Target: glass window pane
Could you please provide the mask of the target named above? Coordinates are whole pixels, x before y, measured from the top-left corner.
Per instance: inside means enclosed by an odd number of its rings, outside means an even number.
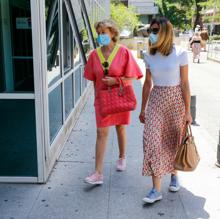
[[[61,85],[60,85],[52,91],[49,95],[49,114],[50,132],[50,141],[52,144],[52,142],[56,136],[60,129],[62,125],[62,92]]]
[[[82,93],[84,91],[87,85],[87,81],[83,76],[82,78]]]
[[[16,0],[10,1],[0,1],[0,55],[1,59],[0,76],[0,92],[14,93],[15,92],[34,92],[33,67],[32,42],[31,16],[30,7],[30,0],[24,1]]]
[[[73,53],[74,67],[76,67],[80,65],[81,63],[81,58],[79,48],[75,39],[74,37],[73,42]]]
[[[47,0],[45,8],[46,8],[46,34],[47,34],[46,38],[47,44],[47,62],[48,78],[48,82],[49,86],[55,83],[60,77],[61,79],[60,57],[60,49],[59,28],[59,9],[58,0]]]
[[[73,76],[72,75],[66,79],[64,83],[64,87],[65,99],[65,117],[66,119],[72,110],[74,105],[73,94],[73,78],[72,78]]]
[[[37,156],[36,133],[35,108],[35,100],[0,100],[0,151],[0,176],[38,176],[37,163]]]
[[[5,89],[5,78],[4,67],[3,62],[0,66],[0,92],[3,92]],[[2,32],[3,34],[2,26],[2,22],[1,7],[1,2],[0,5],[0,60],[4,61],[3,60],[3,47],[2,42],[3,44]]]
[[[87,27],[86,29],[86,24],[84,19],[82,10],[81,9],[79,4],[74,4],[74,1],[72,0],[72,4],[73,8],[77,23],[78,28],[80,35],[80,39],[82,43],[85,55],[87,56],[89,53],[90,50],[91,52],[92,46],[90,44],[90,42]]]
[[[74,72],[75,76],[74,74],[75,78],[75,103],[77,102],[81,95],[81,68],[79,68]]]
[[[73,36],[73,32],[71,28],[68,16],[65,5],[63,2],[63,34],[62,32],[63,38],[63,58],[64,72],[67,73],[72,67],[73,58],[72,60],[73,53],[73,41],[72,43]]]

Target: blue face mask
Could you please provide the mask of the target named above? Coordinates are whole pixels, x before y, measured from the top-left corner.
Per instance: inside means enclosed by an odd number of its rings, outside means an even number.
[[[110,44],[111,40],[109,36],[107,35],[109,34],[100,34],[97,39],[97,42],[101,45],[106,46]]]
[[[149,36],[149,39],[152,44],[153,44],[157,43],[158,39],[158,35],[156,34],[151,33]]]

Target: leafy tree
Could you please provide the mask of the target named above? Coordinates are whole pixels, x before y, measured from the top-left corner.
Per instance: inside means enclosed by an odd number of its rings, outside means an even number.
[[[214,10],[212,15],[208,16],[205,16],[204,18],[204,22],[207,22],[220,21],[220,1],[218,0],[209,0],[207,1],[199,4],[202,6],[204,10],[208,9],[212,9]]]
[[[194,27],[194,29],[197,24],[199,24],[202,28],[203,24],[201,12],[202,10],[202,3],[208,1],[206,0],[195,0],[195,7],[196,11],[195,16]]]
[[[176,1],[170,0],[157,0],[156,2],[159,7],[159,11],[161,15],[167,17],[175,27],[182,29],[185,29],[190,27],[191,25],[191,20],[193,12],[192,12],[191,8],[194,0],[174,0]]]
[[[125,28],[132,30],[133,30],[135,26],[139,23],[137,15],[135,12],[134,8],[130,7],[127,8],[126,6],[120,3],[118,4],[112,3],[111,6],[111,19],[115,21],[117,24],[120,30],[124,29]]]
[[[216,8],[216,10],[220,10],[220,0],[158,0],[156,1],[159,7],[160,13],[161,15],[165,16],[172,22],[174,26],[182,29],[184,28],[188,28],[192,26],[194,29],[197,24],[199,24],[202,28],[203,24],[202,15],[202,10],[205,8]],[[220,15],[216,14],[217,18]],[[213,15],[212,18],[213,20]]]

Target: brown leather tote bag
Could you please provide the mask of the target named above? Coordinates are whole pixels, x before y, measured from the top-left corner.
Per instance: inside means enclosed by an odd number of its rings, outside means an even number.
[[[176,155],[174,163],[174,167],[176,170],[185,171],[191,171],[195,170],[200,160],[200,157],[198,153],[197,148],[195,144],[194,138],[192,135],[191,125],[186,125],[185,132],[181,145],[180,145]]]

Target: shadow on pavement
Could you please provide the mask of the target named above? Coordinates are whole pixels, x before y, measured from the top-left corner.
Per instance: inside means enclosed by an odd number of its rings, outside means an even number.
[[[196,219],[201,218],[205,219],[210,217],[209,213],[204,209],[205,204],[206,202],[206,198],[199,196],[194,195],[194,194],[185,188],[182,187],[180,191],[179,192],[180,199],[187,215],[187,218],[192,219]]]

